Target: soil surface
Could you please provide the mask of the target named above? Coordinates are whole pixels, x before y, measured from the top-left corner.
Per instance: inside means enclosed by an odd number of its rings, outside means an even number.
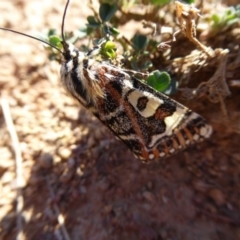
[[[214,131],[211,138],[166,159],[148,164],[142,163],[94,117],[70,98],[64,91],[59,80],[59,63],[48,60],[45,50],[41,43],[19,35],[0,30],[0,83],[2,108],[0,110],[0,239],[41,239],[103,240],[107,239],[156,240],[240,240],[240,51],[239,47],[240,37],[240,22],[207,39],[207,46],[229,50],[224,70],[219,81],[224,81],[226,94],[215,95],[216,79],[204,86],[210,91],[201,97],[182,97],[188,90],[181,89],[184,94],[176,94],[174,98],[206,118],[212,126]],[[38,32],[46,32],[51,28],[60,29],[65,1],[34,0],[30,1],[5,1],[0,6],[0,26],[6,27],[30,34]],[[217,62],[205,61],[205,71],[200,75],[196,71],[197,66],[194,62],[193,44],[182,36],[181,40],[174,43],[173,50],[182,56],[190,56],[181,71],[175,67],[182,58],[170,62],[169,69],[176,77],[184,78],[184,71],[191,72],[194,87],[211,78],[217,70]],[[86,1],[72,1],[68,11],[66,27],[68,32],[86,24],[86,17],[92,13]],[[226,10],[227,3],[214,2],[203,6],[205,12]],[[7,126],[7,116],[11,116],[14,124],[11,128],[16,130],[20,145],[16,146],[10,135]],[[135,32],[130,33],[135,26],[133,22],[124,30],[130,38]],[[10,114],[4,114],[9,104]]]

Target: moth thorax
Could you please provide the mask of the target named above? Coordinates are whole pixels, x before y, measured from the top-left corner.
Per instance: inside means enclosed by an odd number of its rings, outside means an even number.
[[[83,105],[86,106],[92,105],[96,106],[98,97],[104,98],[103,89],[99,85],[99,80],[97,76],[98,70],[95,65],[95,60],[88,57],[82,52],[75,48],[69,48],[69,52],[71,57],[70,60],[64,59],[66,60],[62,63],[61,70],[61,81],[66,90]]]

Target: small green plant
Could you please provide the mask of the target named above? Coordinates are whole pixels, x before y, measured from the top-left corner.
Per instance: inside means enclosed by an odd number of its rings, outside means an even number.
[[[171,82],[171,79],[168,73],[166,72],[161,72],[158,70],[156,70],[152,72],[151,73],[148,77],[147,80],[148,85],[152,86],[152,87],[160,92],[164,92],[169,86]]]
[[[115,43],[111,41],[107,41],[103,46],[101,50],[101,54],[107,58],[113,60],[114,58],[115,60],[117,56],[116,52],[117,48]]]
[[[230,7],[223,12],[218,14],[213,14],[210,19],[211,20],[211,24],[212,30],[214,33],[220,32],[231,26],[239,21],[240,15],[240,5],[235,6],[237,7]]]
[[[149,71],[149,76],[146,80],[147,84],[159,91],[165,91],[171,83],[170,76],[166,73],[157,71],[152,62],[152,58],[157,55],[159,55],[157,48],[158,42],[153,40],[152,38],[142,34],[136,33],[130,41],[128,41],[123,37],[125,33],[121,33],[121,38],[118,28],[122,23],[122,18],[130,18],[128,12],[125,12],[129,4],[123,1],[116,2],[115,0],[101,3],[97,12],[94,8],[93,10],[93,14],[87,17],[85,26],[71,33],[65,33],[65,37],[69,43],[75,44],[80,39],[85,37],[89,38],[94,45],[98,44],[104,39],[107,41],[101,45],[101,54],[104,59],[108,59],[110,62],[117,58],[117,49],[123,50],[122,52],[118,51],[118,54],[122,55],[122,59],[126,59],[122,68],[131,69],[137,72],[143,73],[147,76]],[[57,48],[62,49],[61,38],[57,35],[55,30],[49,30],[49,32],[40,38],[50,43]],[[153,12],[157,12],[160,7],[168,3],[170,0],[152,0]],[[56,50],[46,47],[49,52],[49,58],[53,60],[61,61]],[[83,45],[78,48],[85,51],[92,47]],[[117,10],[123,15],[121,19],[116,14]],[[138,4],[133,2],[130,4]]]

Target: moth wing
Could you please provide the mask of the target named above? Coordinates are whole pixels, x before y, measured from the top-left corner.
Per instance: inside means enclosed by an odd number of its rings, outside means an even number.
[[[101,67],[100,82],[102,85],[105,95],[104,99],[99,99],[97,106],[100,120],[109,127],[112,132],[128,146],[137,157],[145,161],[156,159],[170,155],[179,150],[185,148],[189,145],[207,138],[211,135],[212,130],[211,126],[207,124],[206,120],[186,107],[157,91],[135,78],[116,68],[108,66],[103,73],[103,67]]]

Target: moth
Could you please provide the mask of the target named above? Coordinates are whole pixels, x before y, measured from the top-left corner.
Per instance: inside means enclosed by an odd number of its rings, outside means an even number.
[[[62,41],[63,51],[53,46],[62,54],[63,58],[60,72],[62,85],[70,94],[74,98],[100,120],[106,126],[111,130],[116,137],[126,144],[136,157],[146,162],[163,158],[169,156],[190,145],[209,137],[212,133],[212,129],[205,119],[191,110],[147,85],[125,70],[107,60],[100,60],[99,57],[101,49],[101,44],[86,52],[82,52],[71,44],[67,43],[64,36],[64,23],[67,10],[70,0],[68,0],[64,11],[62,23]],[[45,43],[41,40],[23,33],[20,34],[36,39]],[[19,33],[13,30],[1,28],[1,29]]]

